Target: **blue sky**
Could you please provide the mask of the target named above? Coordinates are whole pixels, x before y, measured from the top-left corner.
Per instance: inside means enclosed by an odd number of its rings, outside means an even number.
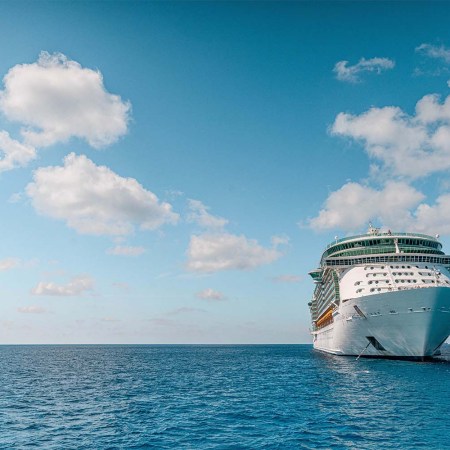
[[[0,258],[0,343],[280,343],[310,342],[308,302],[314,287],[306,273],[317,265],[324,246],[336,236],[365,232],[369,220],[384,228],[440,234],[445,247],[450,248],[450,102],[449,95],[450,63],[449,5],[445,3],[371,2],[242,2],[3,2],[0,18],[0,158],[0,191],[2,247]]]

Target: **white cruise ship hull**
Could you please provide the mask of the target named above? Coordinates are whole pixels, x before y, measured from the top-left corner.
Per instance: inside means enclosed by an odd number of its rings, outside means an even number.
[[[345,355],[421,359],[432,357],[440,354],[440,348],[450,334],[450,287],[426,287],[413,289],[401,290],[365,296],[353,299],[344,300],[333,314],[333,323],[313,332],[313,344],[315,349],[334,354]]]

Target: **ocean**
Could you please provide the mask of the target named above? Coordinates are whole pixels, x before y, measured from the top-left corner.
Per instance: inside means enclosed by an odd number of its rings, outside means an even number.
[[[38,448],[49,449],[348,449],[450,449],[450,357],[439,362],[412,362],[329,356],[315,352],[310,345],[83,345],[48,346],[0,346],[0,449]]]

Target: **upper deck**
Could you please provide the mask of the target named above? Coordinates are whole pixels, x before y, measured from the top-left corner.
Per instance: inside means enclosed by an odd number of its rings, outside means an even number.
[[[392,254],[415,254],[438,255],[444,255],[441,243],[434,237],[428,235],[413,233],[397,233],[385,232],[383,233],[378,231],[366,234],[340,239],[328,245],[323,254],[321,260],[321,265],[328,259],[332,258],[351,257],[367,255]]]

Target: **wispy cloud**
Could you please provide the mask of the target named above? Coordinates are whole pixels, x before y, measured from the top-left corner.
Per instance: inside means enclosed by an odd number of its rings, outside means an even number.
[[[212,215],[207,211],[210,209],[201,202],[202,201],[190,199],[189,198],[188,203],[189,212],[186,219],[190,222],[193,222],[204,228],[211,229],[221,229],[228,223],[227,219],[217,216]]]
[[[276,276],[272,278],[272,281],[279,283],[297,283],[301,281],[302,277],[298,275],[289,274],[286,274],[282,275]]]
[[[198,308],[188,307],[181,307],[170,311],[165,314],[168,316],[177,316],[186,314],[197,313],[203,313],[207,312],[206,310]]]
[[[388,58],[382,58],[377,57],[369,59],[361,58],[358,63],[354,65],[350,65],[348,61],[343,60],[336,63],[333,70],[338,80],[353,83],[361,82],[360,74],[369,72],[379,74],[380,74],[384,71],[395,68],[395,62]]]
[[[196,297],[202,300],[211,301],[222,301],[226,299],[225,295],[221,292],[214,290],[210,288],[208,288],[201,291],[196,294]]]
[[[17,258],[5,258],[7,259],[0,260],[0,271],[4,271],[19,267],[20,263],[21,265],[21,260]]]
[[[86,292],[93,291],[94,287],[94,280],[90,276],[85,275],[81,276],[75,277],[65,284],[59,284],[52,282],[39,282],[37,286],[31,290],[32,295],[47,296],[79,296],[85,294]]]
[[[107,254],[118,256],[127,256],[134,257],[138,256],[142,254],[146,251],[144,247],[134,246],[124,246],[118,245],[113,248],[111,248],[107,250]]]
[[[442,61],[447,64],[450,64],[450,49],[442,45],[438,46],[426,43],[424,43],[415,48],[416,52],[427,57],[437,59]]]
[[[46,309],[42,307],[33,305],[29,305],[31,306],[20,307],[16,308],[19,313],[30,314],[41,314],[46,312]]]

